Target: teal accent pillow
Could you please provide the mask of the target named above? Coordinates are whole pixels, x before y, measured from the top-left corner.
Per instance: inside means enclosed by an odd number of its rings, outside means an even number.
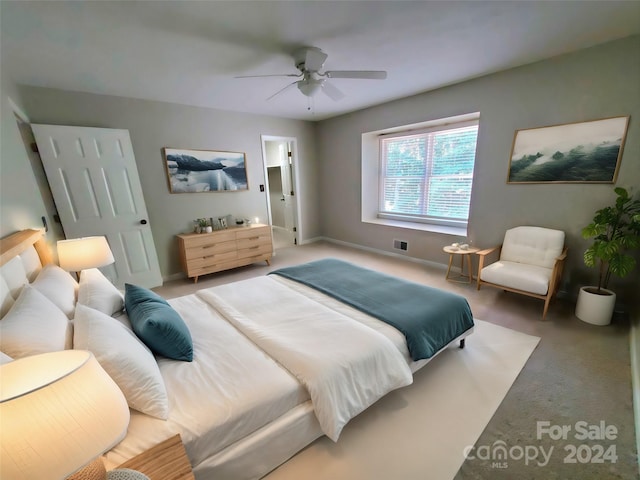
[[[179,314],[170,306],[166,300],[150,290],[136,285],[125,284],[125,307],[134,332],[154,353],[176,360],[193,361],[193,342],[188,328]]]

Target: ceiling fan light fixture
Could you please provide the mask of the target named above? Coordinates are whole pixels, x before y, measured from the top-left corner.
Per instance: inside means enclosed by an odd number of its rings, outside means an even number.
[[[308,97],[312,97],[316,95],[322,88],[323,82],[324,84],[324,79],[305,79],[298,82],[298,88],[304,95]]]

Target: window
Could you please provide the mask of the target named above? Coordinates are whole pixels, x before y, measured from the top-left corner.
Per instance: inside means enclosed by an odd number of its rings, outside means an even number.
[[[380,167],[380,176],[378,218],[443,225],[465,227],[468,221],[478,129],[478,120],[435,126],[425,130],[397,132],[379,137]]]

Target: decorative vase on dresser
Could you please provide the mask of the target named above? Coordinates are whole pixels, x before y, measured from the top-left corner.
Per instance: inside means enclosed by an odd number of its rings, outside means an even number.
[[[177,235],[182,267],[187,276],[197,282],[199,276],[264,261],[269,265],[273,252],[271,229],[269,225],[253,224],[248,226],[234,227],[203,234],[190,233]]]

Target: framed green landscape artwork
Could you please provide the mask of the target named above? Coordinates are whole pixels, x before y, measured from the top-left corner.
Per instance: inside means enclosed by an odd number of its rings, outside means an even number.
[[[615,183],[617,177],[629,120],[628,115],[584,122],[520,130],[515,132],[510,158],[507,184],[527,183]]]

